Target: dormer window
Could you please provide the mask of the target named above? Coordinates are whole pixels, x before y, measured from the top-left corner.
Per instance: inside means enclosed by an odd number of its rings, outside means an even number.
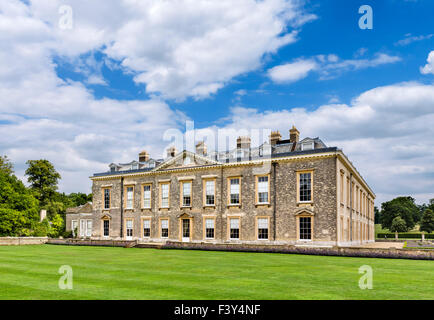
[[[309,150],[313,150],[314,148],[314,143],[313,141],[311,142],[306,142],[301,144],[301,150],[304,151]]]

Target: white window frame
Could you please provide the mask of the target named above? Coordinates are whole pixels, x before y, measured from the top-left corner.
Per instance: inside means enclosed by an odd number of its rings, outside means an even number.
[[[261,241],[268,240],[269,240],[270,233],[269,222],[269,218],[263,217],[258,217],[257,220],[257,239]],[[267,238],[259,238],[259,229],[267,229]],[[262,227],[264,226],[263,224],[264,220],[266,223],[266,228]]]
[[[213,179],[209,180],[206,180],[205,183],[205,206],[215,206],[215,180]],[[208,196],[212,196],[213,198],[213,202],[212,204],[208,203]],[[212,191],[212,193],[208,193],[209,190],[210,192],[212,188]],[[212,187],[210,186],[209,188],[209,184],[212,184]]]
[[[130,210],[134,208],[134,187],[132,186],[126,186],[126,209]],[[130,192],[129,189],[132,189]]]
[[[152,206],[152,186],[149,184],[144,184],[143,186],[142,184],[143,198],[143,208],[148,209],[150,209]],[[149,190],[144,191],[145,187],[149,187]]]
[[[270,202],[270,198],[269,200],[270,194],[270,187],[269,189],[270,180],[268,175],[263,175],[265,176],[257,176],[257,203],[260,204],[269,204]],[[267,201],[260,201],[260,193],[266,193],[267,195]],[[267,180],[266,182],[260,181],[258,181],[262,178],[266,178]],[[265,187],[264,191],[260,189]]]
[[[240,218],[238,217],[230,217],[229,220],[229,239],[232,240],[240,240]],[[231,230],[233,229],[238,229],[238,238],[232,238]],[[232,228],[232,221],[238,221],[238,228]]]
[[[161,208],[169,208],[170,202],[170,187],[169,183],[162,183],[160,186],[161,193],[160,198],[161,196]],[[167,197],[165,197],[165,193],[167,193]],[[167,186],[167,190],[163,190],[166,188]],[[167,204],[164,203],[167,202]]]
[[[183,181],[182,183],[181,181],[182,187],[182,197],[181,202],[182,200],[181,206],[184,207],[188,207],[186,208],[192,207],[192,181]],[[184,201],[184,197],[189,197],[190,199],[190,204],[185,204]],[[184,188],[188,185],[190,187],[186,188]],[[186,193],[186,190],[188,190],[188,193]]]
[[[166,239],[169,238],[169,231],[170,233],[169,224],[169,219],[161,219],[160,222],[160,236],[162,239]],[[165,237],[163,237],[163,229],[167,229],[168,231],[168,235]],[[167,222],[167,228],[164,228],[163,226],[163,222]]]
[[[205,218],[205,239],[209,240],[214,239],[215,239],[215,218]],[[208,237],[207,234],[207,229],[213,229],[214,231],[214,236],[212,237]],[[212,227],[213,228],[209,227],[208,221],[211,221],[212,223]]]

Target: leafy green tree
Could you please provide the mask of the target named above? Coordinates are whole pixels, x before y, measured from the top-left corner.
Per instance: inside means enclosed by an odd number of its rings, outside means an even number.
[[[58,180],[62,178],[59,173],[55,169],[53,165],[47,160],[30,160],[25,163],[29,166],[25,173],[28,177],[28,181],[31,185],[31,189],[35,191],[36,196],[43,206],[47,205],[56,192],[57,188]]]
[[[0,236],[21,236],[25,234],[24,230],[30,226],[29,220],[26,216],[24,212],[19,211],[11,209],[0,208]]]
[[[41,222],[35,222],[32,224],[32,228],[33,232],[32,231],[32,236],[37,237],[45,237],[49,234],[50,230],[50,225],[47,219],[45,219]]]
[[[390,231],[397,233],[398,232],[406,232],[407,230],[407,226],[405,220],[398,216],[393,219],[392,224],[390,228]]]
[[[78,193],[72,193],[68,195],[68,197],[74,204],[74,206],[80,206],[92,201],[92,194]]]
[[[416,224],[420,223],[420,222],[422,218],[423,214],[428,207],[428,205],[427,204],[423,204],[421,205],[417,205],[417,206],[419,210],[418,214],[414,217],[416,218],[414,219]]]
[[[430,209],[426,209],[422,217],[420,226],[420,230],[425,232],[430,233],[434,231],[434,212]]]
[[[28,211],[33,214],[38,214],[38,201],[33,195],[18,178],[14,175],[9,175],[2,171],[0,171],[0,208],[6,208],[21,211]]]
[[[66,207],[64,203],[60,202],[49,202],[48,205],[45,206],[44,209],[47,210],[47,217],[51,222],[53,218],[58,215],[62,217],[63,217],[66,211]]]
[[[381,213],[375,205],[374,208],[374,223],[376,224],[380,224],[381,214]]]
[[[30,190],[10,171],[2,168],[0,171],[0,236],[10,236],[29,235],[29,231],[31,227],[31,222],[39,220],[39,203]]]
[[[13,165],[10,161],[7,156],[0,156],[0,171],[2,171],[8,175],[12,175],[14,173],[13,170]]]
[[[58,237],[64,232],[64,219],[58,214],[57,214],[53,217],[52,217],[50,222],[51,222],[49,234],[48,235],[53,238]]]
[[[415,225],[415,218],[417,218],[419,211],[419,209],[415,203],[415,200],[411,197],[399,197],[390,201],[382,203],[381,217],[380,219],[383,229],[387,229],[391,230],[393,220],[397,217],[401,218],[405,221],[406,227],[406,231],[413,229]]]

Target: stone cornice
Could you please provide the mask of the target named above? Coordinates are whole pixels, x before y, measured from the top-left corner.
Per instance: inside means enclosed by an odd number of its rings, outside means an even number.
[[[338,152],[327,152],[325,153],[320,153],[305,155],[293,156],[289,156],[278,158],[271,158],[247,161],[236,162],[228,163],[224,163],[213,165],[200,166],[196,167],[185,167],[177,169],[173,169],[157,171],[152,171],[142,172],[123,174],[116,174],[104,176],[94,176],[90,177],[91,180],[96,181],[103,181],[123,178],[137,177],[148,176],[165,175],[173,173],[178,173],[200,171],[223,168],[241,167],[248,166],[259,166],[268,163],[270,164],[274,162],[278,163],[283,162],[302,161],[336,157]]]

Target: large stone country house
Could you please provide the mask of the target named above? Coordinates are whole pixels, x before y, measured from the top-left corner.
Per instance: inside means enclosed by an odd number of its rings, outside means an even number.
[[[198,142],[195,152],[184,151],[177,153],[175,148],[168,149],[166,159],[151,159],[146,151],[140,153],[137,161],[126,164],[110,164],[110,171],[92,176],[93,204],[67,210],[67,229],[76,231],[78,237],[97,239],[118,239],[151,242],[179,241],[188,242],[231,243],[288,244],[315,246],[340,246],[355,245],[374,241],[374,193],[342,151],[335,147],[328,147],[318,138],[306,138],[300,141],[298,130],[293,126],[288,140],[283,140],[279,132],[272,132],[268,142],[252,149],[249,137],[238,137],[236,149],[226,152],[208,152],[204,142]]]

